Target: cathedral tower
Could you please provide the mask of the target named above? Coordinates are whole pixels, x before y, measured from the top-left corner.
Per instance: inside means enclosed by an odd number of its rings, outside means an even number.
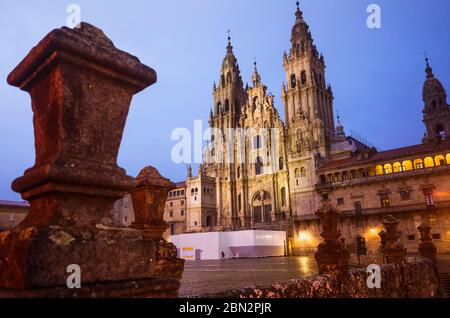
[[[245,100],[245,95],[242,80],[238,63],[234,54],[230,36],[229,35],[228,40],[227,52],[222,64],[220,72],[220,79],[218,87],[215,82],[213,88],[214,106],[214,113],[213,113],[211,126],[222,130],[225,128],[235,128],[238,124],[241,107]]]
[[[427,78],[424,84],[423,91],[423,100],[425,104],[423,111],[424,116],[423,121],[426,127],[426,134],[423,140],[425,142],[430,142],[442,140],[448,138],[450,135],[450,109],[447,103],[447,95],[445,90],[440,81],[434,76],[433,71],[429,64],[428,57],[426,60],[426,72]]]
[[[283,84],[282,95],[285,112],[285,120],[290,138],[290,151],[301,157],[308,153],[319,153],[323,157],[327,157],[329,144],[335,133],[333,110],[333,95],[330,86],[326,87],[325,80],[325,64],[323,56],[317,50],[307,24],[303,18],[303,14],[297,1],[296,20],[292,30],[291,41],[291,48],[288,55],[285,51],[283,58],[283,64],[286,75],[287,85]]]
[[[325,75],[325,64],[323,56],[319,54],[312,37],[308,25],[303,18],[303,14],[297,1],[296,19],[291,34],[291,47],[288,55],[285,51],[283,58],[283,64],[286,75],[286,82],[282,88],[282,99],[284,106],[287,137],[286,148],[289,176],[289,185],[291,192],[292,215],[313,215],[321,203],[316,200],[315,191],[315,185],[317,181],[316,170],[321,161],[330,157],[330,146],[336,135],[333,111],[333,94],[330,85],[326,86]]]

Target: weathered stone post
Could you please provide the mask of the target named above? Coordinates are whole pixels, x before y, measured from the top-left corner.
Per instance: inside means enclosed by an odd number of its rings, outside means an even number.
[[[113,222],[113,204],[135,186],[135,181],[117,166],[117,156],[132,96],[156,82],[156,71],[140,63],[139,59],[116,48],[100,29],[83,22],[79,28],[71,29],[65,27],[51,31],[25,58],[8,77],[8,83],[30,93],[33,109],[36,156],[35,166],[25,171],[24,175],[13,182],[13,189],[30,202],[30,212],[21,224],[12,230],[0,234],[0,296],[51,297],[119,297],[123,296],[164,297],[177,296],[179,287],[178,273],[166,273],[162,275],[156,264],[159,251],[163,250],[160,240],[154,239],[140,229],[126,229]],[[67,269],[70,264],[80,265],[81,273],[81,289],[68,289],[66,283],[68,276]]]
[[[404,263],[407,251],[399,241],[399,235],[397,227],[399,223],[392,215],[388,215],[388,217],[382,222],[386,230],[386,239],[384,247],[381,248],[382,255],[386,263]]]
[[[425,258],[429,259],[433,262],[436,263],[437,259],[437,249],[433,242],[432,241],[431,230],[431,226],[426,222],[424,222],[417,228],[420,233],[422,242],[419,246],[419,251],[421,255]]]
[[[141,170],[136,179],[136,185],[130,192],[131,197],[135,214],[135,221],[132,225],[132,227],[143,231],[150,238],[158,241],[158,248],[156,258],[155,271],[160,276],[172,275],[177,278],[181,278],[184,264],[184,260],[177,258],[177,250],[174,244],[165,241],[162,236],[169,226],[164,220],[164,210],[167,197],[169,191],[175,188],[175,184],[169,180],[161,176],[156,168],[149,166]]]
[[[340,274],[345,273],[348,269],[348,265],[350,257],[350,253],[342,244],[339,239],[340,233],[338,229],[339,219],[339,212],[332,206],[330,201],[323,201],[323,207],[317,212],[322,228],[321,236],[324,238],[324,242],[320,243],[318,247],[318,250],[315,254],[315,258],[318,264],[319,274]]]

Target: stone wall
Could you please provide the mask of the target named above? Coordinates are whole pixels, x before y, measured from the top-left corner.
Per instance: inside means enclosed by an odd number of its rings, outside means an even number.
[[[365,269],[352,269],[345,275],[340,277],[335,275],[321,275],[309,278],[291,280],[287,282],[277,283],[263,287],[259,286],[242,289],[229,290],[221,292],[198,296],[201,298],[427,298],[440,297],[441,293],[438,276],[434,265],[430,261],[423,259],[417,259],[404,264],[390,264],[381,266],[381,289],[369,289],[366,282],[369,274],[367,274]]]

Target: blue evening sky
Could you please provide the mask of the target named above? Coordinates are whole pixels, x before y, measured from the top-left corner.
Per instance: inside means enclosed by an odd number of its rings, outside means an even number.
[[[6,77],[35,44],[53,29],[65,25],[68,14],[65,10],[70,3],[80,4],[82,11],[82,20],[100,27],[117,47],[139,57],[141,61],[155,69],[158,74],[158,83],[133,98],[123,138],[118,162],[134,177],[141,168],[149,164],[157,167],[163,175],[177,182],[185,178],[185,165],[175,165],[171,159],[171,149],[176,142],[170,140],[171,131],[178,126],[193,130],[194,119],[202,119],[206,129],[209,110],[213,105],[211,93],[213,81],[218,80],[220,66],[225,53],[227,30],[231,28],[233,46],[240,65],[244,82],[251,81],[253,59],[256,55],[263,82],[276,97],[277,106],[284,118],[283,107],[280,100],[281,86],[285,77],[282,66],[283,49],[289,49],[291,28],[294,22],[295,0],[180,0],[162,1],[50,0],[31,1],[19,0],[0,0],[0,129],[0,199],[20,199],[10,188],[11,182],[34,164],[34,143],[30,99],[28,94],[6,84]],[[357,131],[382,150],[419,143],[423,134],[421,89],[425,78],[424,51],[428,51],[435,74],[446,88],[450,90],[450,2],[445,0],[302,0],[301,6],[318,48],[324,54],[327,66],[327,79],[332,85],[335,96],[335,110],[339,111],[347,132]],[[382,7],[382,28],[378,30],[368,29],[366,8],[373,2]]]

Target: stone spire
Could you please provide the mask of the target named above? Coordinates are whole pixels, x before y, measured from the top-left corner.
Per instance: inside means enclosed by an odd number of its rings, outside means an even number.
[[[233,51],[233,47],[231,41],[230,31],[228,31],[228,42],[226,50],[226,54],[223,60],[220,72],[220,78],[219,85],[213,87],[214,105],[214,114],[213,127],[219,128],[220,124],[226,127],[234,127],[237,123],[241,106],[244,100],[244,92],[242,79],[238,63]],[[220,121],[218,120],[219,116],[220,117],[226,120]]]
[[[258,74],[257,63],[255,59],[254,64],[254,72],[252,77],[253,87],[256,87],[261,84],[261,77],[259,73]]]
[[[336,127],[336,135],[339,136],[345,136],[344,126],[342,124],[340,120],[340,116],[341,115],[337,114],[337,121],[338,123]]]

